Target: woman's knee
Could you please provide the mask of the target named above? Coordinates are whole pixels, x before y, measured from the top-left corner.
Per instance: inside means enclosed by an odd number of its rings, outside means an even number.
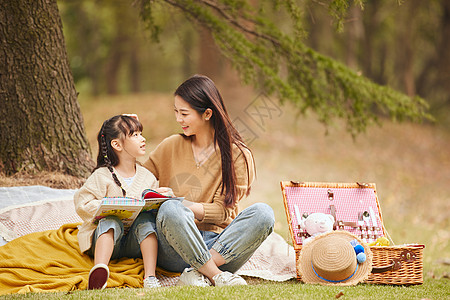
[[[159,224],[165,223],[166,225],[170,223],[173,227],[185,222],[186,218],[193,218],[193,214],[191,210],[187,209],[180,201],[176,200],[168,200],[161,205],[158,211],[156,222]]]
[[[252,205],[247,209],[250,209],[253,215],[254,222],[256,223],[258,227],[268,229],[272,231],[274,226],[275,220],[273,209],[268,205],[264,203],[257,203]]]

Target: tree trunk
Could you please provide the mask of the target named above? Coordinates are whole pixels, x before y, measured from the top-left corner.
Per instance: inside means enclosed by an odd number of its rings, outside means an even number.
[[[119,72],[123,56],[124,56],[122,44],[123,45],[128,42],[126,38],[122,33],[119,26],[118,32],[111,45],[110,52],[111,50],[106,67],[106,76],[105,74],[106,82],[106,90],[109,95],[113,95],[118,94],[119,86]]]
[[[449,1],[442,0],[441,4],[443,12],[441,22],[440,41],[437,50],[438,52],[437,57],[439,57],[438,61],[437,70],[437,85],[433,88],[442,88],[445,92],[446,97],[444,104],[450,105],[450,84],[449,86],[450,78],[450,38],[450,5]]]
[[[399,74],[400,79],[400,83],[402,86],[402,90],[409,96],[413,97],[416,93],[414,78],[414,60],[415,56],[414,37],[413,31],[416,29],[416,23],[414,17],[406,24],[401,24],[405,26],[399,26],[396,51],[396,73]],[[398,18],[401,20],[406,20],[405,16],[415,16],[417,11],[416,8],[421,4],[413,2],[408,2],[408,6],[404,7],[401,11],[402,18]]]
[[[127,22],[129,14],[128,10],[129,8],[122,3],[118,2],[111,2],[112,8],[114,12],[114,37],[110,45],[108,59],[106,66],[106,72],[105,76],[106,80],[106,89],[108,94],[114,95],[119,93],[119,75],[122,64],[127,55],[127,48],[130,41],[129,34],[127,34]]]
[[[199,49],[200,53],[199,58],[199,63],[198,67],[199,73],[210,77],[211,78],[217,78],[222,75],[222,63],[219,50],[216,45],[213,37],[210,31],[206,28],[200,28],[200,45]]]
[[[140,92],[140,75],[139,62],[138,47],[137,43],[133,43],[134,45],[130,49],[130,59],[129,63],[130,81],[130,91],[135,94]]]
[[[91,157],[72,75],[69,66],[58,8],[56,0],[38,0],[30,1],[0,1],[0,140],[0,171],[8,175],[19,172],[57,171],[76,176],[87,176],[94,165]]]
[[[358,61],[358,53],[360,42],[362,38],[364,30],[362,20],[362,11],[360,7],[354,5],[350,8],[349,13],[351,22],[346,27],[346,48],[345,59],[347,66],[351,68],[357,72],[359,68]]]

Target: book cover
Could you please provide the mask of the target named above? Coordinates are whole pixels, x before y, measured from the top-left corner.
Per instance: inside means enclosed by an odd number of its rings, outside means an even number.
[[[97,224],[99,220],[107,216],[114,215],[121,219],[124,225],[124,228],[129,228],[136,218],[141,211],[143,206],[145,202],[143,200],[130,198],[126,197],[104,197],[95,215],[94,220]]]
[[[184,197],[172,197],[166,196],[151,189],[145,189],[142,194],[142,198],[145,202],[143,209],[143,211],[154,210],[158,210],[162,203],[168,200],[177,200],[181,201],[184,200]]]
[[[147,189],[143,191],[141,200],[127,197],[104,197],[94,217],[94,223],[97,224],[99,220],[107,216],[116,216],[123,221],[125,231],[127,231],[141,211],[148,211],[150,210],[157,211],[163,202],[169,200],[177,200],[182,201],[185,197],[171,197],[165,196],[151,189]]]

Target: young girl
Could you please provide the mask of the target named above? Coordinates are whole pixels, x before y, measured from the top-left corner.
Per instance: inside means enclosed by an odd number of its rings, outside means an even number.
[[[94,265],[89,274],[88,289],[102,289],[106,287],[109,276],[108,264],[110,260],[125,257],[135,258],[142,257],[144,265],[144,288],[160,287],[160,283],[155,276],[157,253],[157,241],[154,226],[145,215],[150,213],[141,213],[131,227],[128,233],[124,236],[124,228],[120,219],[114,216],[109,216],[100,220],[98,225],[93,224],[93,217],[103,198],[125,196],[133,198],[140,198],[143,190],[147,188],[158,189],[158,183],[154,175],[148,170],[136,163],[136,157],[145,155],[145,139],[142,135],[143,126],[135,117],[123,115],[117,115],[105,121],[100,130],[97,137],[99,149],[97,160],[97,165],[85,184],[75,193],[74,200],[76,211],[83,220],[83,224],[79,228],[78,239],[81,252],[86,252],[89,256],[94,257]],[[161,188],[159,192],[167,192],[167,189]]]

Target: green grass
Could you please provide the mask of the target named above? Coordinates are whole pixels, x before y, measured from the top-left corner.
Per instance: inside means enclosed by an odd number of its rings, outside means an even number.
[[[31,293],[23,295],[16,295],[4,296],[4,299],[96,299],[225,299],[302,299],[335,299],[338,294],[343,293],[340,299],[446,299],[450,298],[449,286],[448,280],[444,279],[435,280],[427,279],[423,285],[411,286],[407,287],[401,286],[390,286],[361,284],[357,286],[347,287],[308,285],[300,283],[294,280],[282,283],[276,283],[264,282],[257,284],[246,286],[214,288],[216,287],[203,288],[193,287],[179,287],[161,288],[149,291],[141,289],[108,289],[101,291],[78,291],[66,293],[45,293],[41,294]]]
[[[261,100],[251,93],[221,88],[233,120],[239,120],[241,134],[250,139],[257,166],[257,178],[249,198],[242,203],[244,207],[256,202],[267,202],[274,210],[276,218],[275,231],[290,241],[279,181],[284,180],[343,182],[375,182],[386,228],[396,244],[411,243],[425,244],[424,255],[424,285],[405,287],[401,286],[361,285],[354,287],[329,287],[300,284],[295,280],[279,283],[251,279],[252,286],[244,287],[216,288],[188,288],[172,287],[149,292],[139,289],[107,289],[103,291],[79,291],[68,293],[34,294],[5,296],[6,299],[25,298],[33,299],[50,297],[71,299],[90,298],[132,299],[137,298],[173,299],[177,298],[200,299],[333,299],[341,291],[345,294],[339,299],[450,299],[449,272],[450,242],[450,131],[437,125],[398,124],[387,121],[380,127],[373,127],[353,141],[339,122],[331,126],[327,136],[323,126],[312,116],[297,118],[292,107],[277,105],[274,99],[270,99],[270,113],[260,104]],[[149,152],[164,138],[180,131],[173,115],[173,99],[171,95],[159,94],[145,94],[126,96],[90,98],[80,96],[80,102],[85,122],[87,134],[95,156],[96,150],[96,134],[105,119],[120,113],[137,113],[144,125],[144,135],[147,139]],[[267,117],[259,118],[252,114],[256,108]]]

